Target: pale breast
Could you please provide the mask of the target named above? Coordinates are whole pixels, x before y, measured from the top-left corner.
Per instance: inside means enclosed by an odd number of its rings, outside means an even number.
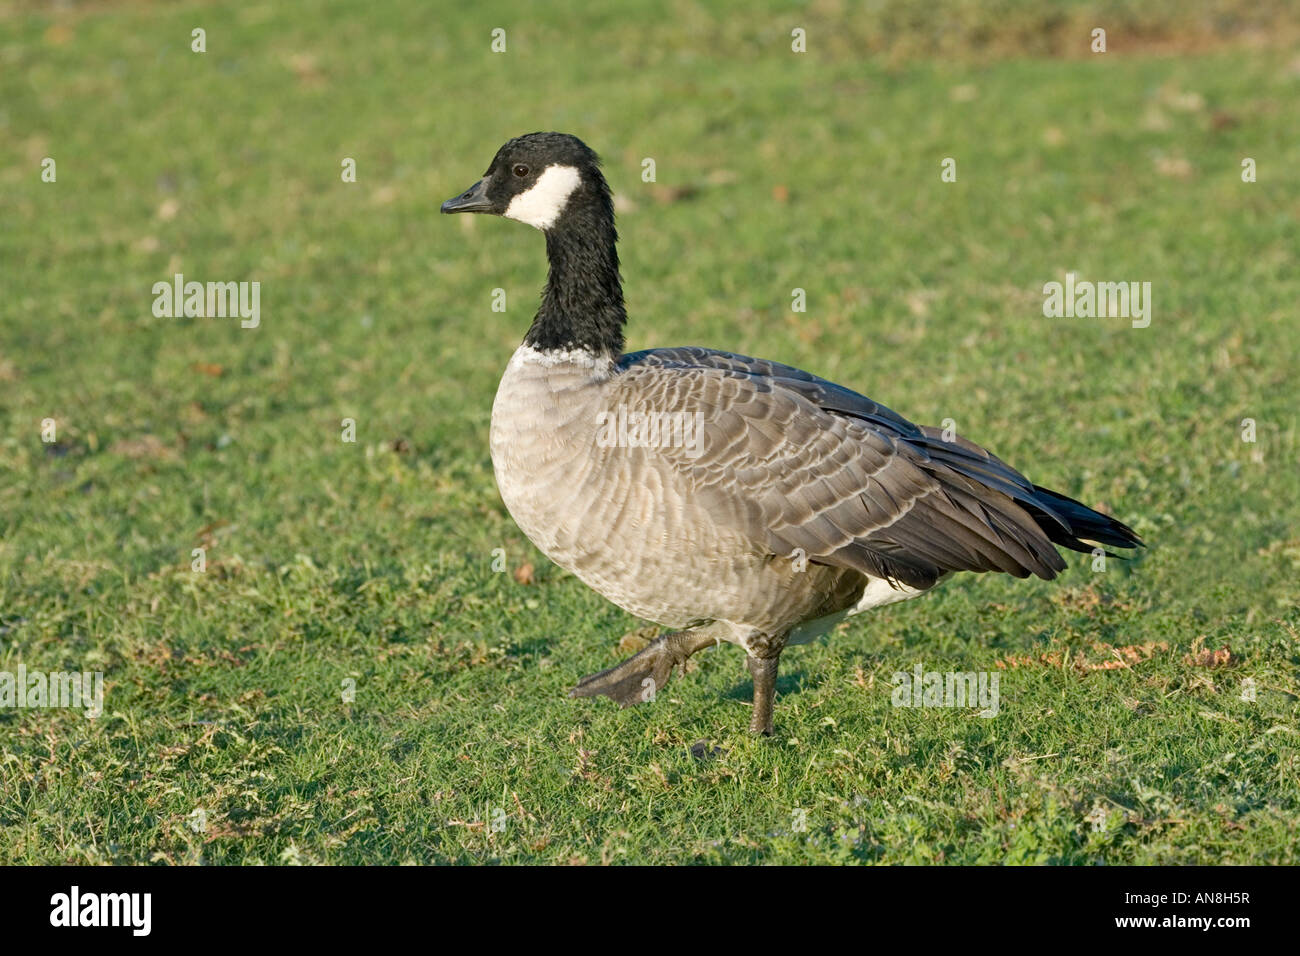
[[[492,412],[491,449],[495,475],[505,505],[520,528],[544,554],[610,600],[637,616],[677,628],[701,620],[722,620],[769,631],[800,617],[830,591],[842,590],[843,571],[813,567],[797,572],[704,508],[678,470],[668,467],[652,447],[628,447],[618,429],[618,407],[610,407],[612,365],[580,359],[566,361],[523,347],[516,352],[501,381]]]

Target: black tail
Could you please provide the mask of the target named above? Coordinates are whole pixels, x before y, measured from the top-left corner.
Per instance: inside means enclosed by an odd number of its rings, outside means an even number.
[[[980,486],[1008,496],[1033,520],[1039,531],[1052,543],[1081,553],[1092,553],[1098,544],[1127,549],[1144,546],[1144,542],[1131,528],[1119,521],[1102,514],[1076,500],[1033,483],[990,452],[959,436],[948,435],[933,427],[920,427],[920,436],[909,436],[906,441],[916,447],[923,448],[929,459],[959,474]],[[1029,569],[1039,576],[1049,580],[1065,566],[1059,554],[1042,544],[1051,557],[1044,557],[1047,567]]]
[[[1020,499],[1019,503],[1025,508],[1052,542],[1079,552],[1089,553],[1096,547],[1085,542],[1090,542],[1122,548],[1132,548],[1145,546],[1140,536],[1124,523],[1095,511],[1078,501],[1040,486],[1033,485],[1034,496],[1031,500]]]

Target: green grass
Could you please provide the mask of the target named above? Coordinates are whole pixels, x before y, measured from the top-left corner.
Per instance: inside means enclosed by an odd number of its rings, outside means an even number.
[[[103,670],[108,689],[102,718],[56,709],[0,710],[0,863],[477,862],[1296,863],[1300,811],[1297,367],[1300,361],[1300,67],[1284,43],[1178,44],[1179,5],[1147,4],[1149,20],[1107,3],[1110,54],[1070,48],[1068,25],[1093,21],[1087,4],[1065,4],[1049,49],[1015,53],[1016,24],[1040,5],[943,3],[984,30],[966,59],[889,4],[841,27],[836,3],[729,15],[724,4],[619,4],[619,12],[582,16],[579,5],[451,5],[314,2],[294,5],[176,4],[0,16],[0,670]],[[539,556],[500,505],[486,447],[495,382],[530,319],[546,268],[540,236],[512,222],[438,216],[437,204],[474,181],[507,136],[552,127],[576,133],[601,152],[617,194],[633,348],[697,343],[783,360],[839,380],[923,423],[947,419],[1043,484],[1118,513],[1151,543],[1139,559],[1096,574],[1082,555],[1056,583],[963,575],[926,598],[859,618],[824,642],[785,654],[773,739],[747,737],[749,681],[736,648],[708,651],[652,705],[620,712],[610,701],[565,699],[578,677],[611,664],[634,620]],[[890,675],[914,668],[987,671],[1012,658],[1032,663],[1001,671],[1000,715],[890,706]],[[1041,286],[1070,270],[1090,279],[1152,281],[1153,322],[1043,318]],[[178,271],[192,279],[261,281],[263,323],[153,317],[151,286]],[[1129,668],[1084,670],[1110,653],[1099,646],[1158,645]],[[1227,644],[1231,666],[1196,667],[1187,655]],[[533,564],[532,584],[492,569],[498,547],[509,571]],[[809,53],[790,53],[790,29],[808,28]],[[508,53],[489,52],[491,28],[507,28]],[[340,182],[341,158],[357,159],[359,182]],[[195,26],[207,29],[207,54],[188,52]],[[942,158],[957,158],[958,182],[940,183]],[[807,290],[808,313],[790,312],[792,288]],[[1258,161],[1258,183],[1240,181],[1244,156]],[[56,158],[57,183],[39,181],[43,157]],[[656,159],[658,183],[640,181],[642,158]],[[194,547],[207,547],[206,573],[189,568]],[[492,312],[492,289],[507,290],[508,311]],[[357,420],[356,444],[339,440],[347,417]],[[1241,441],[1242,419],[1256,421],[1257,443]]]

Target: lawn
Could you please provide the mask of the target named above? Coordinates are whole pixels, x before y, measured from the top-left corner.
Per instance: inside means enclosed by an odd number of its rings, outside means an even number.
[[[1279,5],[1064,3],[1047,14],[1020,2],[852,5],[623,2],[599,13],[577,4],[183,3],[24,4],[0,14],[0,672],[102,671],[105,710],[0,707],[0,863],[1300,863],[1300,442],[1297,430],[1300,354],[1300,65]],[[642,625],[537,553],[503,509],[493,481],[486,431],[497,380],[532,317],[546,269],[542,237],[515,222],[438,215],[438,203],[474,182],[505,138],[539,128],[575,132],[601,153],[618,202],[631,349],[696,343],[788,362],[854,387],[920,423],[953,425],[1045,485],[1118,515],[1150,544],[1131,562],[1075,556],[1056,582],[962,575],[922,599],[864,615],[783,658],[774,738],[748,736],[750,681],[737,648],[708,650],[650,706],[565,698],[578,678],[618,661],[620,637]],[[1151,282],[1151,320],[1045,317],[1043,287],[1070,272],[1086,280]],[[260,320],[155,316],[153,285],[179,273],[191,281],[260,281]],[[998,674],[1000,711],[892,706],[893,674],[916,668]],[[1091,26],[1109,27],[1107,53],[1089,51]],[[792,52],[792,29],[806,29],[807,53]]]

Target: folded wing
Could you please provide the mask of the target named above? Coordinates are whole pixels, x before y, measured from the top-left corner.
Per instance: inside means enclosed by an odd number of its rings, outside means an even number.
[[[840,386],[786,365],[700,348],[676,348],[629,354],[621,359],[617,395],[628,407],[654,412],[699,413],[701,428],[695,448],[660,448],[655,453],[708,504],[711,512],[775,555],[805,554],[811,561],[854,569],[899,584],[925,589],[950,571],[1002,571],[1022,578],[1032,574],[1049,579],[1066,566],[1053,543],[1083,551],[1092,549],[1076,536],[1090,531],[1090,539],[1127,548],[1140,542],[1129,528],[1064,496],[1037,487],[999,459],[965,439],[944,440],[939,430],[916,426],[888,408]]]

